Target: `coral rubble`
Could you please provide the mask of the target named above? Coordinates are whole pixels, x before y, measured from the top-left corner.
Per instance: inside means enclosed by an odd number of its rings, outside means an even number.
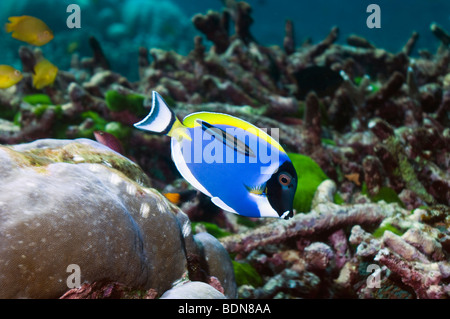
[[[442,44],[435,53],[423,52],[417,58],[411,55],[419,35],[413,32],[399,53],[391,53],[356,35],[349,36],[346,44],[336,44],[340,29],[334,26],[325,38],[317,43],[306,42],[297,48],[294,40],[295,24],[286,20],[283,48],[258,44],[251,32],[251,6],[243,1],[225,1],[226,7],[220,12],[211,11],[193,16],[192,23],[204,36],[193,37],[194,49],[187,55],[155,48],[136,47],[139,80],[134,82],[113,71],[109,54],[95,38],[89,38],[94,57],[81,59],[73,53],[70,71],[60,70],[53,85],[40,91],[32,87],[32,70],[40,53],[23,46],[19,51],[25,78],[15,86],[0,92],[0,143],[10,145],[48,138],[68,139],[85,138],[94,139],[94,132],[102,131],[113,135],[122,146],[123,155],[135,161],[118,179],[140,177],[140,187],[185,189],[171,160],[168,137],[154,136],[132,129],[132,125],[149,111],[148,97],[153,89],[158,91],[173,108],[178,118],[199,110],[232,114],[263,128],[279,129],[279,141],[290,154],[302,154],[315,164],[304,184],[311,188],[297,206],[297,214],[290,220],[245,220],[225,214],[200,195],[181,206],[191,220],[213,222],[226,230],[220,242],[201,232],[182,241],[173,239],[179,250],[173,258],[187,264],[170,272],[171,278],[163,283],[158,279],[134,281],[120,275],[107,281],[94,275],[98,269],[92,270],[91,283],[69,293],[65,297],[132,296],[135,286],[157,289],[143,294],[148,297],[160,296],[186,269],[190,274],[190,282],[165,295],[189,296],[188,288],[203,286],[206,292],[215,286],[217,296],[249,298],[449,298],[450,214],[450,42],[448,32],[436,24],[431,25],[430,32]],[[31,169],[27,178],[34,176],[49,178],[47,165],[54,162],[71,162],[60,166],[75,165],[78,157],[68,158],[70,150],[56,154],[41,147],[26,157],[18,156],[21,145],[10,147],[0,146],[3,167],[14,159]],[[180,231],[190,233],[190,224],[180,230],[172,212],[186,221],[188,217],[162,198],[153,188],[150,195],[140,192],[153,206],[140,212],[142,216],[166,206],[164,216],[177,225],[166,233],[177,237]],[[95,156],[95,167],[107,171],[118,168],[109,156],[106,165]],[[29,296],[56,296],[37,287]],[[5,212],[6,198],[0,202],[0,214]],[[234,256],[233,265],[228,261],[226,251]],[[214,260],[210,253],[220,256],[221,263]],[[233,266],[240,278],[235,278],[231,270]],[[11,173],[6,169],[0,172],[4,177]],[[208,49],[204,39],[213,44]],[[236,292],[235,280],[241,283]],[[198,224],[197,230],[207,230]]]

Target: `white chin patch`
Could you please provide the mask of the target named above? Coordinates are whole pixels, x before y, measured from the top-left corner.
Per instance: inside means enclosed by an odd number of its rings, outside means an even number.
[[[290,212],[289,210],[285,211],[280,217],[280,218],[285,219]]]
[[[266,196],[263,196],[254,194],[250,194],[250,195],[253,199],[257,205],[261,215],[259,216],[264,217],[273,217],[278,218],[280,217],[277,212],[273,209],[268,200]]]

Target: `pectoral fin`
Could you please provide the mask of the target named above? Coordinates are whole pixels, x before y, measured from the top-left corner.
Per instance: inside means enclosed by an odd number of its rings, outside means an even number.
[[[267,189],[266,184],[268,183],[263,183],[263,184],[255,186],[252,186],[244,185],[248,192],[255,195],[266,195],[267,193]]]
[[[197,119],[196,122],[202,126],[203,131],[211,135],[215,138],[220,140],[224,144],[228,147],[232,148],[235,151],[250,157],[256,157],[255,153],[249,146],[232,135],[223,130],[204,121]]]

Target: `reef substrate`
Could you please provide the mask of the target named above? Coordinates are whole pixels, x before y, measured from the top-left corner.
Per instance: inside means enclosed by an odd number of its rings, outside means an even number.
[[[0,92],[0,144],[15,144],[28,142],[41,138],[94,138],[93,132],[99,130],[111,133],[123,147],[123,154],[137,163],[149,177],[153,186],[160,191],[171,189],[180,190],[190,187],[181,181],[171,159],[168,137],[151,136],[129,128],[149,111],[141,103],[154,90],[158,91],[181,118],[194,111],[213,111],[235,115],[260,127],[279,129],[279,141],[288,152],[306,154],[319,165],[328,178],[318,187],[310,212],[298,212],[291,221],[243,220],[222,212],[201,196],[180,206],[192,221],[213,222],[231,235],[219,239],[233,257],[235,266],[249,265],[243,276],[237,276],[239,298],[449,298],[450,206],[450,50],[447,32],[433,23],[429,33],[442,43],[435,53],[419,50],[419,56],[411,56],[419,35],[413,32],[399,52],[391,53],[356,35],[349,36],[345,45],[335,43],[339,36],[339,27],[332,28],[328,36],[318,43],[306,41],[297,47],[293,35],[295,24],[287,20],[283,47],[260,45],[251,33],[251,6],[244,2],[228,1],[223,11],[196,15],[192,19],[194,26],[205,35],[193,38],[195,48],[187,56],[155,48],[140,48],[138,62],[140,80],[133,83],[114,71],[108,60],[108,52],[101,51],[101,44],[92,39],[93,57],[81,59],[75,54],[69,71],[60,71],[53,86],[37,91],[31,86],[31,73],[25,71],[23,80],[16,86]],[[32,70],[35,52],[24,46],[19,51],[24,70]],[[45,102],[31,99],[39,93],[47,95]],[[206,223],[194,228],[199,232],[207,230]],[[203,43],[204,37],[213,44],[208,50]]]

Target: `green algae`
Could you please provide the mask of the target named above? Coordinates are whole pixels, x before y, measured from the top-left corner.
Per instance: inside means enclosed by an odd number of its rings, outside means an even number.
[[[78,132],[78,136],[81,137],[88,138],[92,138],[93,136],[93,132],[96,131],[104,131],[105,126],[109,123],[97,113],[92,111],[86,111],[81,114],[81,118],[84,120],[88,118],[92,120],[93,121],[93,125],[92,125],[87,128],[82,129]]]
[[[412,165],[409,161],[406,154],[405,154],[403,146],[395,136],[391,136],[383,140],[383,144],[394,157],[396,157],[398,165],[398,169],[394,171],[395,175],[402,178],[405,182],[407,188],[413,191],[422,199],[426,202],[430,204],[435,203],[435,199],[427,192],[425,188],[418,179],[416,174]]]
[[[114,90],[110,90],[105,93],[105,101],[108,108],[112,111],[117,112],[121,111],[128,110],[137,115],[142,116],[146,115],[147,111],[144,107],[143,104],[145,97],[141,95],[137,94],[126,94],[128,95],[121,94]]]
[[[45,94],[30,94],[32,95],[27,95],[22,98],[23,101],[31,105],[32,105],[32,112],[39,118],[48,110],[53,110],[59,119],[61,118],[63,113],[62,109],[60,105],[54,105],[54,104],[49,96]]]
[[[42,104],[38,104],[34,106],[33,105],[32,112],[39,118],[48,110],[53,110],[55,113],[58,119],[61,119],[63,114],[62,107],[59,105]]]
[[[250,228],[254,228],[258,226],[258,223],[257,223],[246,217],[240,215],[236,215],[237,219],[237,223],[246,227]]]
[[[205,222],[193,222],[191,223],[192,231],[195,232],[196,226],[201,225],[205,228],[207,232],[216,238],[220,238],[225,237],[231,235],[231,233],[224,230],[217,225],[213,223]]]
[[[399,236],[400,236],[405,232],[388,223],[384,223],[386,224],[383,224],[378,228],[374,231],[372,235],[376,238],[381,238],[386,230],[390,231],[395,234]]]
[[[252,285],[250,286],[257,287],[262,286],[263,282],[262,278],[258,273],[255,268],[248,263],[243,262],[239,262],[232,260],[233,267],[234,269],[236,282],[237,286],[248,285]]]
[[[311,203],[318,186],[325,180],[329,178],[326,175],[317,163],[309,157],[301,154],[289,153],[288,155],[292,162],[298,176],[297,188],[294,199],[294,208],[299,212],[309,212],[311,208]]]
[[[17,112],[14,117],[13,120],[14,125],[18,126],[22,126],[20,125],[22,117],[22,116],[21,112]]]
[[[404,204],[398,196],[398,194],[392,188],[386,187],[381,187],[377,193],[373,195],[370,195],[368,191],[366,183],[364,182],[362,186],[361,194],[368,196],[373,202],[378,202],[382,200],[386,202],[387,203],[397,203],[402,207],[404,208],[405,206]]]
[[[131,135],[132,131],[130,127],[125,126],[119,122],[110,122],[105,125],[104,130],[104,131],[113,135],[117,138],[119,139],[123,139],[127,138]]]
[[[404,203],[401,201],[396,192],[392,188],[386,187],[381,187],[378,193],[371,197],[372,201],[377,202],[383,200],[388,203],[398,203],[401,207],[405,207]]]
[[[18,152],[14,150],[9,147],[0,145],[0,149],[8,153],[11,158],[18,166],[23,167],[40,167],[48,165],[54,162],[50,159],[44,156],[37,154],[26,152]]]
[[[360,85],[361,81],[362,81],[362,77],[360,76],[355,76],[353,80],[356,85]]]
[[[52,100],[51,99],[48,95],[44,94],[31,94],[33,95],[28,95],[23,97],[22,100],[27,103],[36,106],[34,105],[44,104],[49,105],[53,104]]]
[[[327,145],[336,146],[335,140],[334,142],[332,139],[322,138],[321,140],[322,144]]]
[[[368,89],[370,89],[370,92],[373,94],[379,91],[381,87],[380,86],[380,85],[373,82],[370,82],[368,86]],[[363,80],[363,77],[357,76],[355,78],[354,76],[353,82],[359,87]]]
[[[75,142],[56,147],[34,148],[24,151],[19,152],[14,150],[9,147],[0,146],[0,149],[7,151],[12,159],[21,166],[36,169],[40,172],[46,172],[45,167],[51,164],[56,163],[83,164],[81,163],[99,164],[117,171],[142,186],[151,187],[151,182],[148,176],[144,173],[140,167],[129,160],[125,157],[118,155],[114,152],[97,149],[93,146]]]
[[[334,196],[334,203],[340,205],[346,202],[344,200],[342,197],[339,193],[335,193]]]
[[[88,119],[92,120],[93,124],[86,127],[82,127],[77,133],[77,137],[82,138],[87,138],[94,139],[94,131],[103,131],[109,133],[122,140],[128,138],[132,132],[131,128],[124,125],[119,122],[109,122],[98,114],[97,112],[91,111],[85,111],[80,116],[81,121]],[[64,138],[68,125],[62,124],[59,129],[54,131],[61,133],[55,137]]]

